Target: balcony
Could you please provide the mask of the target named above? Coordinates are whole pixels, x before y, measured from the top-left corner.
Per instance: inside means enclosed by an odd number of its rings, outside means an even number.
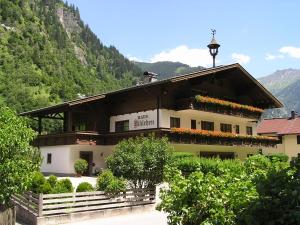
[[[179,110],[193,109],[203,111],[221,114],[236,116],[244,118],[258,119],[261,115],[264,110],[256,107],[236,103],[215,98],[200,96],[199,95],[194,97],[188,98],[178,99],[176,102],[176,109]]]
[[[83,132],[70,132],[54,134],[39,135],[34,141],[33,144],[35,146],[46,146],[67,145],[71,145],[75,144],[86,145],[100,145],[104,143],[104,140],[103,135],[99,134],[96,132],[91,132],[85,131]]]
[[[168,136],[170,141],[175,143],[194,144],[218,145],[235,146],[266,147],[273,147],[280,142],[277,138],[262,136],[240,135],[231,133],[227,133],[218,131],[211,131],[201,130],[182,128],[171,128],[170,132]]]
[[[165,128],[158,128],[156,129],[150,129],[104,134],[99,134],[95,132],[79,132],[67,133],[44,135],[40,135],[34,142],[34,146],[44,146],[67,145],[72,145],[76,144],[83,145],[114,145],[122,140],[139,136],[144,136],[153,135],[156,137],[167,137],[171,143],[194,144],[216,145],[237,146],[242,146],[261,147],[259,146],[274,147],[279,142],[276,138],[260,136],[240,135],[216,131],[197,130],[185,128],[173,128],[169,129]]]

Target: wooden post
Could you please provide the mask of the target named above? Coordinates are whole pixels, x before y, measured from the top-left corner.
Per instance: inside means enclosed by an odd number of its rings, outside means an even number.
[[[70,111],[66,111],[68,112],[64,112],[64,131],[67,132],[71,132],[72,130],[72,115]]]
[[[38,134],[40,135],[42,132],[42,118],[40,117],[38,117]]]
[[[39,194],[39,198],[38,209],[38,215],[40,218],[43,214],[43,194]]]

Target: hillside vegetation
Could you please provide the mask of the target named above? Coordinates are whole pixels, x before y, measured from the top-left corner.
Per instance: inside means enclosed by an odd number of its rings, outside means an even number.
[[[264,115],[267,117],[277,117],[288,116],[291,110],[294,110],[300,113],[300,103],[299,99],[300,93],[300,70],[294,69],[287,69],[283,70],[279,70],[268,76],[261,78],[259,81],[279,99],[286,106],[282,109],[276,110],[270,110]]]
[[[134,62],[141,70],[145,71],[149,71],[159,74],[158,79],[163,79],[182,74],[185,74],[197,71],[204,69],[205,68],[200,66],[198,67],[191,67],[188,65],[179,62],[175,62],[163,61],[161,62],[150,63],[142,62]]]
[[[0,104],[10,106],[19,112],[58,103],[64,101],[109,90],[130,86],[135,83],[142,72],[139,68],[127,59],[113,46],[106,47],[80,18],[78,8],[66,4],[60,0],[0,0]]]

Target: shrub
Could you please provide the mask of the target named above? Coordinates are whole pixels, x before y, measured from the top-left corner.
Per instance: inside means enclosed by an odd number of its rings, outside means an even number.
[[[179,169],[183,174],[187,175],[198,170],[199,171],[201,167],[200,164],[200,160],[198,158],[194,157],[182,157],[184,158],[177,159],[175,162],[175,167]]]
[[[78,159],[78,161],[77,159],[74,165],[74,168],[77,174],[82,175],[88,168],[88,164],[86,160],[82,159]]]
[[[288,162],[289,158],[286,154],[280,153],[276,154],[274,154],[266,156],[272,161],[285,162]]]
[[[109,170],[105,170],[98,176],[97,181],[97,187],[96,185],[97,190],[106,192],[106,193],[110,194],[115,195],[123,191],[125,191],[126,187],[126,183],[124,179],[115,177],[111,171]]]
[[[46,181],[45,177],[44,176],[41,172],[35,172],[33,175],[31,182],[30,189],[32,192],[37,193],[43,193],[42,187]]]
[[[107,158],[107,164],[108,168],[112,171],[114,175],[118,177],[122,177],[126,179],[130,182],[132,186],[136,188],[149,187],[153,187],[157,184],[163,182],[163,174],[164,166],[170,162],[171,158],[172,148],[169,143],[167,138],[156,138],[152,135],[148,137],[142,137],[132,138],[119,142],[115,150],[111,156]]]
[[[41,192],[39,193],[48,194],[49,194],[53,192],[53,189],[51,185],[48,181],[45,181],[45,183],[41,185]]]
[[[58,181],[53,189],[53,193],[68,193],[73,192],[74,189],[70,180],[71,179],[65,178],[67,179],[63,179]]]
[[[53,175],[52,175],[50,176],[49,176],[48,180],[47,180],[52,188],[54,188],[57,182],[57,177]]]
[[[185,158],[192,158],[196,156],[192,153],[188,152],[174,152],[172,156],[173,160],[177,160]]]
[[[89,192],[94,190],[93,186],[89,183],[87,182],[83,182],[79,184],[76,189],[76,192]]]

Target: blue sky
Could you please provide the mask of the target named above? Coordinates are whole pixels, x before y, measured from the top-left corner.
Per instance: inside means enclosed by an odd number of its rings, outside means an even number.
[[[197,0],[125,0],[67,0],[78,7],[82,18],[91,28],[105,45],[114,45],[121,53],[130,58],[150,62],[165,60],[180,61],[194,66],[199,65],[211,67],[211,59],[208,54],[207,46],[211,38],[210,28],[217,29],[216,39],[221,45],[219,52],[217,65],[221,65],[239,62],[255,77],[267,75],[279,69],[300,68],[300,0],[251,0],[246,1],[220,0],[209,1]]]

